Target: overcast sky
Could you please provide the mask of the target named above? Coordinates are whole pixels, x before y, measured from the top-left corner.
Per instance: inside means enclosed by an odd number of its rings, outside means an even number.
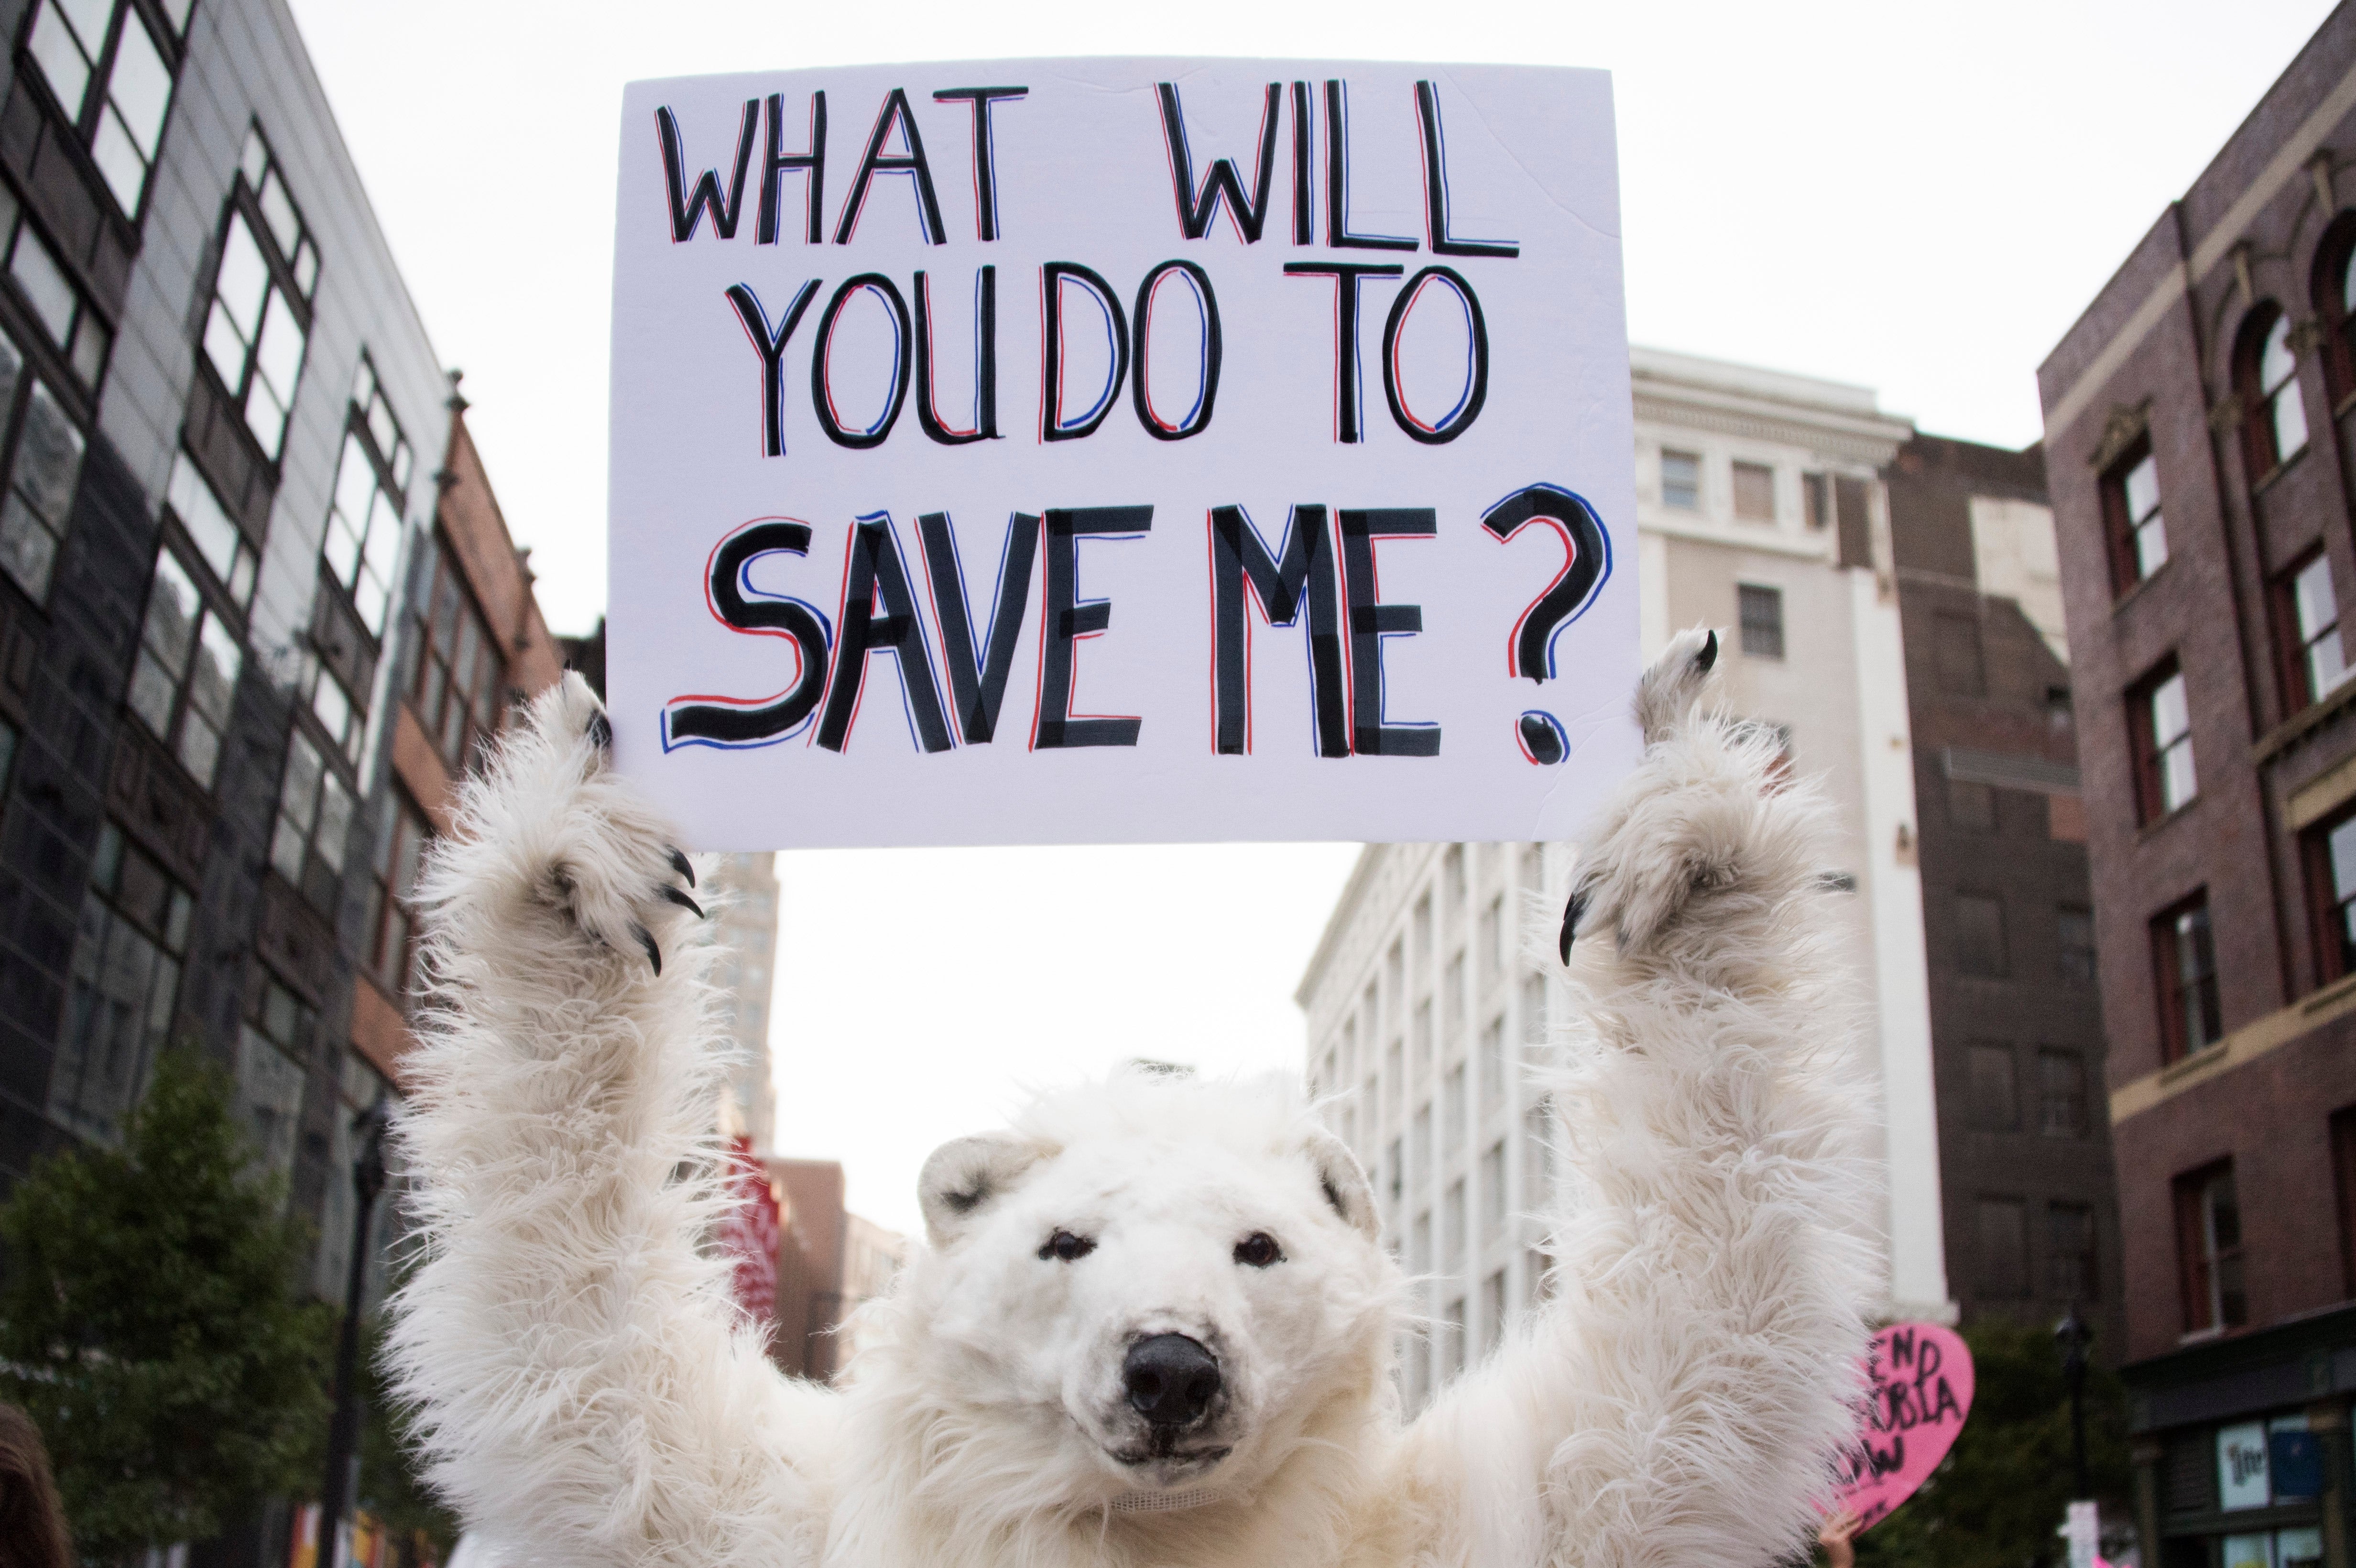
[[[558,630],[587,630],[604,606],[606,359],[615,143],[622,84],[636,78],[740,69],[1049,54],[1254,54],[1584,65],[1615,72],[1631,336],[1637,342],[1864,384],[1928,431],[2017,446],[2039,437],[2034,368],[2129,249],[2208,160],[2329,9],[2322,1],[1850,5],[1300,4],[1199,0],[1186,7],[903,2],[890,5],[411,0],[394,11],[346,0],[294,0],[294,9],[385,230],[444,363],[466,369],[471,424],[518,542],[533,548],[541,602]],[[915,1168],[936,1142],[991,1122],[1018,1081],[1050,1082],[1141,1053],[1218,1069],[1299,1063],[1301,1028],[1290,998],[1355,850],[1315,848],[788,853],[776,1036],[783,1150],[846,1160],[853,1208],[910,1230]]]

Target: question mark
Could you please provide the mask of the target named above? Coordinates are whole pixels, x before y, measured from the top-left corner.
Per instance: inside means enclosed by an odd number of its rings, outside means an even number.
[[[1548,525],[1562,538],[1566,554],[1562,569],[1516,620],[1508,636],[1508,672],[1540,684],[1556,674],[1554,643],[1558,632],[1585,613],[1612,572],[1610,539],[1592,507],[1582,497],[1561,486],[1537,483],[1508,496],[1483,513],[1482,526],[1501,542],[1508,542],[1534,522]],[[1568,736],[1558,720],[1542,709],[1526,710],[1517,720],[1517,737],[1526,757],[1535,763],[1552,766],[1569,754]]]

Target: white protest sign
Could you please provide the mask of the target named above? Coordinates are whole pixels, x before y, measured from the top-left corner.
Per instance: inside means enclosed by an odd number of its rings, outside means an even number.
[[[626,91],[620,143],[613,340],[609,695],[618,760],[702,847],[1296,839],[1526,839],[1569,837],[1639,749],[1628,706],[1638,667],[1632,431],[1610,79],[1595,71],[1245,60],[1100,59],[934,64],[643,81]]]

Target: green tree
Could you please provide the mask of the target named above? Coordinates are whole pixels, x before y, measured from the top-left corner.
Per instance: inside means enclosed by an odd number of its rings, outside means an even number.
[[[2055,1533],[2074,1494],[2068,1393],[2054,1338],[2049,1329],[1984,1318],[1961,1330],[1975,1360],[1976,1390],[1972,1409],[1952,1451],[1915,1496],[1857,1540],[1858,1568],[2052,1568],[2067,1560],[2066,1547]],[[2123,1393],[2116,1376],[2097,1365],[2090,1368],[2084,1395],[2091,1491],[2101,1501],[2106,1523],[2126,1519],[2130,1481]]]
[[[381,1319],[370,1318],[364,1328],[362,1366],[365,1404],[360,1447],[359,1505],[379,1518],[400,1543],[406,1562],[413,1535],[422,1532],[434,1546],[437,1559],[446,1562],[460,1532],[459,1520],[427,1486],[419,1473],[411,1410],[400,1403],[390,1387],[382,1361],[383,1332]]]
[[[0,1210],[8,1271],[0,1286],[0,1395],[24,1406],[44,1431],[78,1547],[91,1560],[218,1533],[234,1511],[267,1494],[314,1490],[327,1415],[326,1371],[334,1311],[295,1290],[305,1245],[301,1225],[281,1218],[280,1184],[251,1176],[252,1148],[233,1116],[226,1075],[190,1050],[164,1053],[120,1149],[85,1148],[41,1161]]]

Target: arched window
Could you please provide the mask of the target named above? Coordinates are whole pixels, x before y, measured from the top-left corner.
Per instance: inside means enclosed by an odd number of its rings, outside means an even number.
[[[2312,291],[2318,319],[2327,327],[2321,356],[2326,370],[2327,386],[2335,408],[2356,392],[2356,211],[2342,212],[2328,229],[2318,249]]]
[[[2289,342],[2291,322],[2287,314],[2271,305],[2264,307],[2244,329],[2236,360],[2236,389],[2243,401],[2246,445],[2252,479],[2260,478],[2304,449],[2308,434],[2296,356]]]

